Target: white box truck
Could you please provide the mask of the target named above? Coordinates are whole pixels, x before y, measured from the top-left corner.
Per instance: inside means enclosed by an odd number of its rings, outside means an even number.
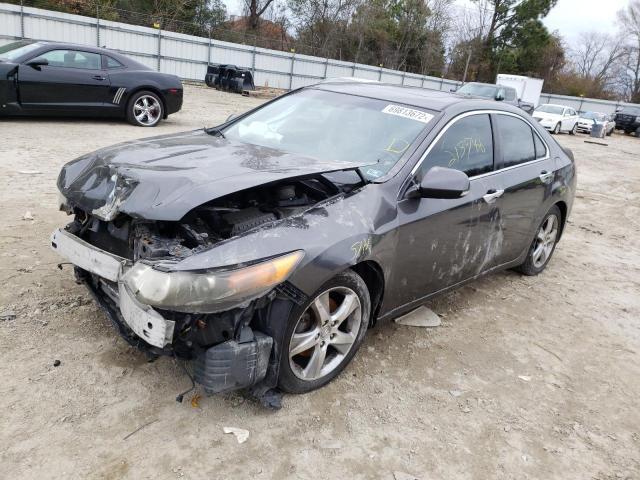
[[[535,109],[538,105],[543,85],[543,80],[519,75],[501,74],[497,74],[496,84],[512,87],[516,90],[518,97],[520,101],[532,104]]]

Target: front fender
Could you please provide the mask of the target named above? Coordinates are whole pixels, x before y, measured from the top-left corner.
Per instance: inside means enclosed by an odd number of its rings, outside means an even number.
[[[387,202],[380,193],[381,185],[367,185],[355,193],[345,197],[339,197],[313,208],[301,215],[283,219],[238,237],[230,239],[208,250],[189,257],[175,265],[174,270],[214,269],[246,264],[296,250],[304,250],[305,256],[288,281],[306,294],[311,295],[326,281],[345,269],[363,261],[372,260],[380,265],[391,266],[395,252],[397,219],[394,204]],[[389,274],[388,267],[384,272],[385,281]]]

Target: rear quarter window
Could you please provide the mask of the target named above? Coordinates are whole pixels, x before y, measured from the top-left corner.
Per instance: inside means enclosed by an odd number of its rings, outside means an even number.
[[[503,156],[503,168],[513,166],[533,160],[537,157],[536,152],[536,147],[534,141],[534,133],[530,125],[520,118],[508,115],[498,114],[496,117],[498,133]]]

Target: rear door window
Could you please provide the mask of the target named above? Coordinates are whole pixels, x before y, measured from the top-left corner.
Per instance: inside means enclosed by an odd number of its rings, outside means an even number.
[[[420,168],[421,177],[431,168],[437,166],[456,169],[464,172],[470,177],[492,171],[494,162],[493,136],[489,114],[478,114],[465,117],[453,123],[436,143],[425,158]]]
[[[505,168],[527,162],[533,160],[537,157],[536,152],[536,147],[534,141],[534,133],[530,125],[517,117],[508,115],[496,115],[497,123],[503,159],[503,167]]]

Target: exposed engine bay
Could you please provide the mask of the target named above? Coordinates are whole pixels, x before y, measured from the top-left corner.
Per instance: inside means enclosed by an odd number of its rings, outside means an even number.
[[[70,232],[97,247],[133,261],[144,259],[182,259],[211,247],[220,242],[273,222],[302,213],[318,203],[338,194],[352,190],[361,180],[352,172],[345,172],[351,174],[345,179],[348,183],[341,183],[335,177],[332,181],[323,175],[306,179],[274,184],[237,192],[197,207],[178,222],[138,220],[122,213],[109,223],[76,208],[75,220],[67,228]]]

